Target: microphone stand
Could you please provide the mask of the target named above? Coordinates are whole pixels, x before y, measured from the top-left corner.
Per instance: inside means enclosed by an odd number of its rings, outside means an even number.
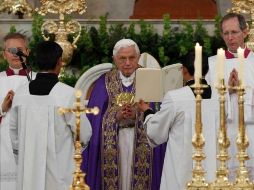
[[[18,55],[23,69],[25,70],[26,76],[29,82],[31,81],[31,79],[28,72],[26,64],[24,62],[22,55]]]

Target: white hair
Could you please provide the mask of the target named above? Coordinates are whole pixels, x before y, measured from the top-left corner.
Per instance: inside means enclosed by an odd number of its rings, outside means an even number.
[[[127,47],[134,46],[135,50],[138,55],[140,54],[140,51],[138,45],[133,40],[129,39],[122,39],[118,41],[115,45],[113,49],[113,56],[114,56],[118,53],[121,48],[125,48]]]

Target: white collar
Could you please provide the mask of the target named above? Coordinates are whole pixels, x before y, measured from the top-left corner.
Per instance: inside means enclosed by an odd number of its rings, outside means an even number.
[[[133,82],[135,77],[135,72],[132,73],[129,77],[125,77],[122,73],[123,72],[119,71],[119,75],[123,85],[126,87],[130,86],[130,84],[131,86]]]

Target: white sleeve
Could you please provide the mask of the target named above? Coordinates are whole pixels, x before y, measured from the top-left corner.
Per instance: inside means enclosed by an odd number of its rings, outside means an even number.
[[[169,135],[170,130],[173,125],[175,117],[175,108],[169,94],[167,94],[164,99],[161,105],[160,110],[154,114],[149,114],[146,118],[144,124],[146,128],[147,134],[148,139],[151,146],[156,146],[161,144],[165,142],[167,142]]]
[[[91,125],[86,115],[87,114],[82,114],[81,116],[80,131],[80,136],[81,142],[85,145],[87,145],[89,141],[92,134],[92,130]]]
[[[12,147],[16,162],[17,164],[18,152],[19,143],[18,134],[18,107],[14,107],[13,109],[12,107],[9,113],[10,115],[10,122],[9,126],[11,142],[12,143]]]

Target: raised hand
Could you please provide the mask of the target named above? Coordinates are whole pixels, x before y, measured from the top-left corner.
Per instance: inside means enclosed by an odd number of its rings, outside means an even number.
[[[229,80],[228,81],[228,85],[231,87],[235,87],[239,85],[238,71],[237,73],[236,69],[233,69],[230,74]],[[229,88],[229,93],[234,93],[235,91],[236,90],[230,89]]]
[[[7,112],[11,107],[13,98],[14,97],[14,93],[11,89],[7,94],[5,98],[4,99],[3,103],[2,104],[2,110],[3,112]]]

